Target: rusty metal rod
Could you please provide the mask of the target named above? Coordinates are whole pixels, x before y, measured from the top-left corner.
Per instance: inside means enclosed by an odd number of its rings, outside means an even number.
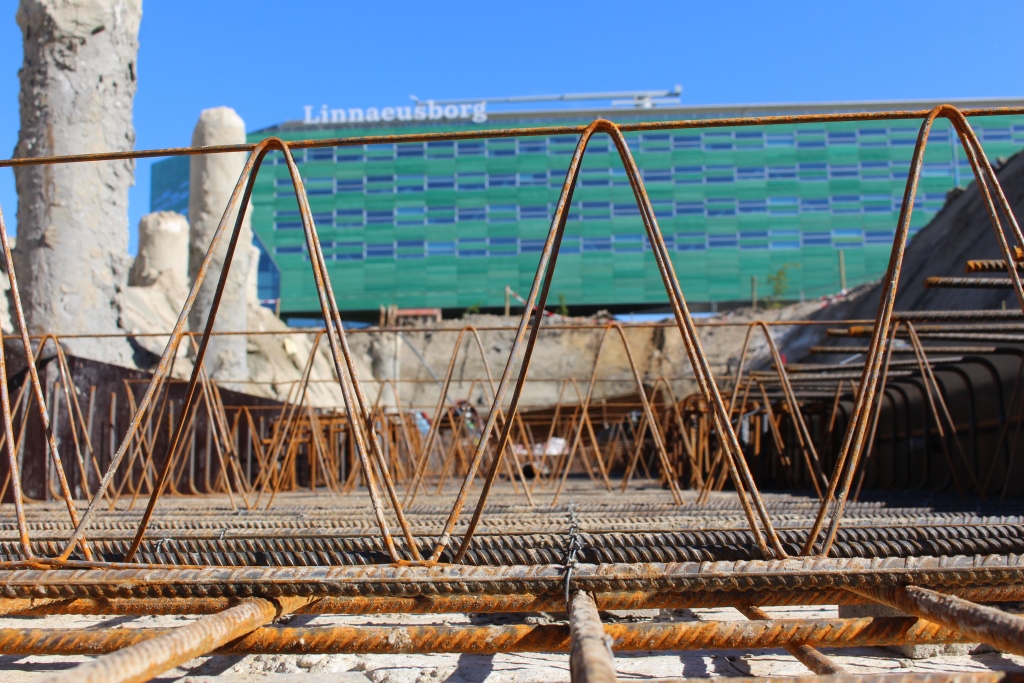
[[[481,594],[554,593],[564,589],[563,565],[460,566],[448,565],[421,566],[383,565],[324,567],[242,567],[106,569],[93,563],[78,563],[81,569],[0,569],[0,596],[32,598],[113,597],[190,597],[307,595],[312,596],[371,594],[385,596],[406,596],[476,592]],[[573,577],[575,588],[596,593],[633,590],[676,591],[804,590],[866,585],[981,586],[1006,585],[1019,593],[1024,583],[1024,555],[980,555],[976,556],[889,558],[843,558],[813,557],[774,561],[647,563],[577,564]]]
[[[847,674],[849,671],[813,647],[803,642],[798,643],[788,643],[781,646],[788,652],[816,674],[821,675],[828,675]],[[754,620],[769,621],[773,619],[760,608],[753,606],[739,606],[738,610],[749,619]]]
[[[995,608],[977,604],[959,597],[940,593],[918,586],[906,586],[862,586],[848,588],[853,592],[895,609],[957,629],[973,639],[989,644],[1002,651],[1024,655],[1024,618]]]
[[[274,626],[251,629],[244,636],[226,640],[202,653],[233,654],[343,654],[457,653],[492,654],[507,652],[572,652],[574,643],[579,645],[579,662],[571,660],[571,667],[613,674],[613,679],[590,677],[581,680],[614,680],[609,644],[617,651],[680,651],[788,648],[802,643],[808,647],[857,647],[968,642],[970,637],[930,621],[908,617],[869,617],[846,619],[790,619],[739,621],[699,621],[676,623],[601,624],[592,597],[583,616],[574,603],[575,623],[550,625],[516,624],[507,625],[331,626],[294,627]],[[151,651],[162,640],[189,627],[163,628],[49,629],[0,629],[0,650],[9,655],[101,655],[149,644]],[[213,618],[208,616],[190,627]]]
[[[204,617],[185,626],[155,631],[132,643],[122,642],[102,657],[85,663],[68,672],[63,671],[40,679],[41,683],[56,683],[73,679],[79,683],[141,683],[194,658],[208,653],[307,603],[307,598],[286,597],[275,601],[258,598],[249,599],[222,612]],[[64,630],[61,640],[71,647],[89,640]],[[124,633],[128,629],[113,629]]]
[[[617,680],[611,647],[611,639],[604,631],[593,596],[583,591],[578,591],[572,595],[569,608],[570,662],[570,680],[574,683],[613,683]]]

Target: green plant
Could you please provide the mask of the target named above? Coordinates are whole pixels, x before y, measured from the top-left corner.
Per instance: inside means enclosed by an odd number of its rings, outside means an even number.
[[[767,298],[768,305],[773,308],[781,307],[783,298],[789,286],[788,270],[794,266],[794,264],[785,264],[776,271],[767,275],[765,279],[770,291],[770,295]]]
[[[567,305],[565,297],[562,293],[558,295],[559,304],[558,311],[557,309],[558,314],[564,317],[569,317],[570,315],[569,309]]]
[[[464,310],[463,317],[470,315],[480,314],[481,307],[479,303],[473,303]]]

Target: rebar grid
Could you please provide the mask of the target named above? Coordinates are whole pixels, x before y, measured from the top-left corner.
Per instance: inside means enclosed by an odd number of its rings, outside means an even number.
[[[615,680],[610,649],[599,645],[609,635],[624,647],[796,647],[815,672],[840,672],[812,646],[977,640],[1024,653],[1024,620],[971,601],[1019,601],[1024,581],[1015,505],[949,519],[910,506],[887,517],[856,501],[865,472],[862,460],[872,454],[888,379],[920,377],[950,471],[969,460],[933,368],[956,361],[929,358],[925,341],[981,342],[949,353],[973,354],[994,344],[1024,342],[1024,326],[928,324],[893,309],[925,148],[935,118],[950,119],[970,162],[1004,260],[970,272],[1005,272],[1008,277],[935,280],[933,286],[1011,287],[1024,311],[1024,291],[1017,267],[1024,238],[997,179],[965,117],[1017,113],[1002,109],[962,111],[945,104],[930,111],[664,122],[623,126],[601,119],[583,128],[539,128],[285,143],[273,137],[253,145],[6,160],[1,166],[240,151],[251,152],[152,379],[133,404],[128,429],[93,489],[87,471],[100,471],[84,422],[62,352],[58,356],[86,509],[80,514],[65,471],[34,357],[2,216],[0,232],[28,379],[12,408],[6,367],[0,359],[0,402],[15,524],[0,527],[0,590],[8,611],[142,609],[147,601],[187,600],[173,608],[210,614],[190,627],[146,634],[0,633],[11,647],[110,652],[78,672],[111,680],[145,680],[185,660],[226,646],[231,653],[295,647],[296,637],[316,637],[325,651],[398,651],[373,631],[296,634],[264,623],[324,600],[334,609],[407,610],[498,604],[507,612],[543,604],[569,613],[569,630],[505,633],[501,628],[408,631],[409,651],[440,650],[440,637],[467,652],[489,637],[514,647],[564,649],[571,641],[573,680]],[[580,134],[506,364],[496,383],[490,373],[478,383],[492,405],[481,415],[447,405],[451,374],[464,338],[460,332],[426,439],[414,446],[407,415],[390,413],[368,399],[355,368],[304,188],[289,148],[554,133]],[[706,355],[623,131],[922,117],[879,308],[871,328],[852,326],[831,336],[871,337],[860,366],[786,369],[767,326],[759,326],[775,362],[772,374],[737,368],[727,406]],[[569,380],[578,400],[555,406],[546,444],[559,428],[569,444],[548,464],[538,459],[528,414],[519,407],[538,336],[570,205],[587,143],[595,134],[609,134],[625,167],[699,392],[677,399],[667,377],[645,384],[619,325],[603,328],[598,358],[609,335],[625,343],[635,390],[629,418],[617,422],[616,449],[602,448],[591,415],[598,360],[586,392]],[[251,441],[260,463],[255,481],[243,473],[236,437],[242,420],[253,433],[253,411],[238,410],[233,419],[202,365],[240,232],[242,211],[230,227],[231,211],[247,205],[263,158],[269,151],[282,151],[292,179],[325,324],[292,397],[279,409],[272,438]],[[717,601],[743,609],[751,619],[733,632],[719,625],[688,631],[680,623],[649,629],[601,624],[597,610],[607,604],[674,605]],[[25,506],[18,450],[32,408],[46,432],[47,450],[66,515],[54,516],[53,507]],[[763,619],[762,605],[821,600],[893,604],[918,618],[787,624]],[[202,492],[228,498],[168,502],[163,493],[176,494],[200,405],[218,449],[220,476]],[[740,434],[752,419],[771,433],[772,464],[794,485],[812,482],[815,498],[761,496]],[[343,399],[344,413],[325,417],[304,403],[314,353],[324,335]],[[301,444],[313,474],[308,483],[364,503],[355,510],[286,504]],[[194,341],[184,326],[217,247],[226,238],[228,249],[205,331]],[[195,361],[180,410],[169,412],[170,374],[180,343],[194,347]],[[571,472],[582,470],[606,490],[589,508],[581,491],[563,508],[557,507]],[[621,487],[673,499],[656,505],[610,503],[611,470],[622,467]],[[353,459],[344,482],[324,430],[345,434]],[[828,450],[843,396],[853,397],[838,449]],[[896,341],[910,339],[915,363],[891,365]],[[971,490],[983,494],[995,468],[983,476],[969,467]],[[468,520],[461,516],[479,476],[481,489]],[[826,435],[812,433],[805,416],[816,409]],[[1000,425],[1003,438],[1019,431],[1020,415]],[[226,521],[244,510],[258,514],[239,525]],[[435,494],[420,493],[428,474],[437,480]],[[224,513],[195,515],[216,499]],[[507,488],[516,502],[503,505],[497,491]],[[442,425],[449,426],[447,443],[439,447]],[[1017,313],[979,319],[1017,320]],[[478,330],[468,332],[482,354]],[[698,493],[689,501],[680,482]],[[729,483],[735,494],[715,494]],[[133,504],[148,499],[141,516]],[[450,469],[462,480],[448,485]]]

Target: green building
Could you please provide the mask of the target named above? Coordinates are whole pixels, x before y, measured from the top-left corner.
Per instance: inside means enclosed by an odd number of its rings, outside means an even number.
[[[785,299],[820,297],[840,290],[840,250],[849,287],[877,278],[886,266],[920,121],[904,120],[678,130],[627,134],[687,299],[697,309],[750,301],[752,276],[762,297],[770,293],[769,276],[784,271]],[[526,296],[578,136],[558,136],[322,148],[296,151],[340,309],[355,317],[377,311],[379,306],[501,309],[507,287]],[[601,134],[588,146],[558,262],[549,306],[563,298],[572,310],[643,311],[664,305],[668,301],[622,166],[608,137]],[[418,106],[354,109],[305,108],[305,118],[250,133],[251,142],[273,135],[287,140],[582,124],[601,116],[619,122],[929,108],[937,103],[916,101],[807,105],[625,108],[487,112],[487,103],[422,103]],[[278,305],[285,318],[320,314],[291,182],[280,153],[269,156],[255,183],[252,226],[263,255],[260,268],[261,298]],[[973,181],[969,164],[947,121],[941,120],[931,133],[912,224],[916,231],[943,207],[948,191]],[[179,156],[152,165],[152,210],[188,210],[188,159]],[[992,162],[1024,148],[1024,116],[994,116],[971,120]],[[953,101],[959,106],[1020,106],[1024,100]]]

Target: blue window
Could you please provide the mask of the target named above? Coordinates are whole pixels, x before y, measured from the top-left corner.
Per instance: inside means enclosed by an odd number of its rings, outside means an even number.
[[[362,260],[364,257],[364,243],[352,241],[350,242],[339,242],[335,242],[335,249],[334,260]]]
[[[307,150],[307,160],[311,162],[318,161],[334,161],[334,148],[313,148]]]
[[[487,141],[487,154],[491,157],[508,157],[516,155],[516,140],[504,138],[492,139]]]
[[[890,230],[867,230],[865,233],[865,244],[891,244],[894,238],[894,231]]]
[[[766,134],[766,147],[791,147],[794,143],[794,137],[792,133],[772,133],[770,132]]]
[[[649,153],[667,152],[671,150],[671,136],[667,133],[645,133],[641,135],[640,151]]]
[[[765,180],[765,168],[760,166],[754,167],[738,167],[736,170],[736,179],[740,181]]]
[[[327,226],[331,226],[333,222],[333,212],[327,211],[329,212],[316,212],[312,213],[312,218],[315,226],[325,227]]]
[[[394,243],[384,243],[382,244],[366,244],[366,258],[395,258],[395,250]]]
[[[672,182],[672,173],[671,169],[647,169],[643,171],[643,180],[647,183],[651,183]]]
[[[764,144],[764,136],[762,131],[751,130],[737,130],[734,134],[737,148],[761,148]]]
[[[395,145],[391,144],[366,145],[366,159],[368,162],[390,160],[394,159],[395,155]]]
[[[578,183],[584,187],[605,187],[609,185],[608,169],[601,168],[599,169],[581,169]]]
[[[543,251],[545,240],[541,239],[522,239],[520,242],[520,253],[530,253]]]
[[[484,156],[484,141],[459,141],[457,146],[458,156],[462,157],[475,156]]]
[[[676,233],[675,238],[675,247],[677,251],[704,251],[707,247],[707,235],[704,233]]]
[[[831,246],[831,234],[827,232],[823,233],[813,233],[809,232],[802,235],[802,243],[804,247],[817,246]]]
[[[547,154],[547,139],[542,137],[532,137],[519,140],[519,150],[520,154]]]
[[[421,206],[400,206],[396,208],[396,223],[399,225],[423,225],[425,212],[425,207]]]
[[[305,161],[306,149],[291,149],[293,159],[296,164],[300,164]]]
[[[922,176],[927,177],[947,177],[952,175],[952,168],[950,162],[924,162],[922,170]]]
[[[389,194],[394,192],[394,185],[395,179],[393,175],[368,175],[366,178],[366,194]]]
[[[427,222],[429,225],[448,224],[453,224],[455,221],[455,207],[451,206],[433,206],[427,208]]]
[[[829,176],[834,179],[851,178],[856,178],[858,175],[858,166],[855,164],[833,164],[829,166]]]
[[[799,230],[772,230],[770,233],[770,249],[799,249],[801,245],[801,238]]]
[[[396,257],[399,259],[419,259],[424,258],[425,252],[423,240],[400,240],[397,242]]]
[[[482,207],[458,207],[457,214],[459,222],[466,221],[486,221],[486,207],[480,206]]]
[[[828,141],[829,145],[856,145],[856,131],[828,131]]]
[[[423,143],[404,143],[396,145],[397,157],[400,158],[422,158],[424,155],[424,147]]]
[[[455,178],[452,176],[427,176],[427,190],[450,189],[455,189]]]
[[[710,183],[721,183],[726,182],[730,183],[734,181],[734,169],[732,165],[709,165],[705,167],[705,182]]]
[[[392,210],[371,210],[366,212],[367,214],[367,224],[374,225],[393,224],[394,220],[394,216]]]
[[[397,175],[396,190],[399,193],[418,193],[424,191],[424,177],[421,175]]]
[[[276,211],[274,215],[275,217],[274,227],[279,230],[298,229],[303,228],[302,224],[300,212],[296,211]]]
[[[831,201],[831,210],[833,214],[853,214],[861,212],[860,195],[835,195]]]
[[[335,213],[335,225],[338,227],[356,227],[364,225],[365,221],[364,212],[362,209],[338,209]]]
[[[708,235],[708,248],[733,248],[737,247],[738,241],[735,234],[728,234],[724,235]]]
[[[289,246],[285,246],[275,246],[275,253],[279,255],[290,255],[303,253],[305,249],[304,245]]]
[[[443,159],[454,158],[455,154],[455,145],[453,141],[431,141],[426,144],[427,159]]]
[[[584,237],[582,240],[582,247],[584,252],[611,251],[611,237]]]
[[[276,178],[274,184],[276,188],[291,188],[293,184],[290,176],[285,176],[287,177]]]
[[[675,166],[673,175],[675,184],[702,184],[704,179],[703,170],[703,166],[690,165],[688,166]]]
[[[701,149],[701,138],[699,134],[689,133],[684,133],[682,134],[677,134],[673,136],[673,149]]]
[[[549,211],[547,205],[532,205],[530,206],[520,206],[520,217],[522,220],[535,219],[549,219],[550,217]]]
[[[732,131],[707,131],[703,133],[703,146],[705,150],[730,150],[733,148],[732,135]]]
[[[829,198],[817,198],[811,199],[800,199],[800,212],[825,212],[829,211]]]
[[[799,166],[799,177],[803,180],[813,181],[816,180],[823,180],[827,178],[827,164],[823,163],[801,163]]]
[[[861,173],[861,177],[865,179],[889,179],[889,161],[866,161],[860,163]]]
[[[794,197],[793,198],[785,197],[770,197],[768,200],[769,210],[772,215],[796,215],[798,212],[798,199]]]
[[[549,155],[571,155],[576,147],[578,140],[575,136],[554,136],[549,139]]]
[[[674,211],[673,201],[669,200],[653,199],[650,202],[657,218],[662,219],[673,217]]]
[[[564,236],[559,249],[560,254],[580,254],[580,242],[578,237],[570,236]]]
[[[738,212],[741,214],[763,214],[767,212],[766,200],[739,200],[738,205]]]
[[[515,222],[517,218],[517,205],[488,205],[488,220],[492,223]]]
[[[530,173],[519,173],[519,186],[524,187],[546,187],[548,180],[548,176],[546,172],[534,172]]]
[[[458,256],[463,257],[485,257],[488,255],[486,239],[482,238],[463,238],[458,240]]]
[[[613,214],[615,217],[634,216],[640,216],[640,211],[638,205],[634,202],[627,203],[616,203],[613,207]]]
[[[871,129],[862,129],[858,131],[858,142],[861,147],[886,147],[888,144],[888,131],[883,128],[873,128]]]
[[[493,237],[488,240],[489,251],[492,256],[507,255],[514,255],[518,253],[518,239],[513,237]]]
[[[455,255],[455,241],[445,241],[443,242],[427,242],[427,252],[429,256],[442,256],[444,255],[451,256]]]
[[[512,173],[502,173],[500,174],[492,173],[488,175],[488,185],[490,188],[509,187],[516,187],[516,174]]]
[[[480,172],[464,172],[458,174],[458,190],[464,191],[484,190],[486,185],[486,177],[484,173]]]
[[[346,146],[338,147],[336,151],[336,161],[345,163],[363,162],[365,158],[364,153],[364,146],[360,145],[356,146]]]
[[[675,212],[677,216],[690,215],[704,215],[704,203],[701,201],[689,201],[685,202],[676,202]]]
[[[796,179],[796,169],[792,166],[769,166],[767,170],[768,179]]]
[[[337,193],[363,193],[364,183],[363,178],[346,179],[342,178],[337,178],[336,183]]]
[[[708,199],[706,203],[706,211],[708,216],[730,216],[736,214],[736,210],[735,201],[731,199]]]
[[[580,217],[584,220],[607,220],[609,217],[610,206],[608,202],[589,202],[585,201],[577,205],[577,208],[580,209]]]

